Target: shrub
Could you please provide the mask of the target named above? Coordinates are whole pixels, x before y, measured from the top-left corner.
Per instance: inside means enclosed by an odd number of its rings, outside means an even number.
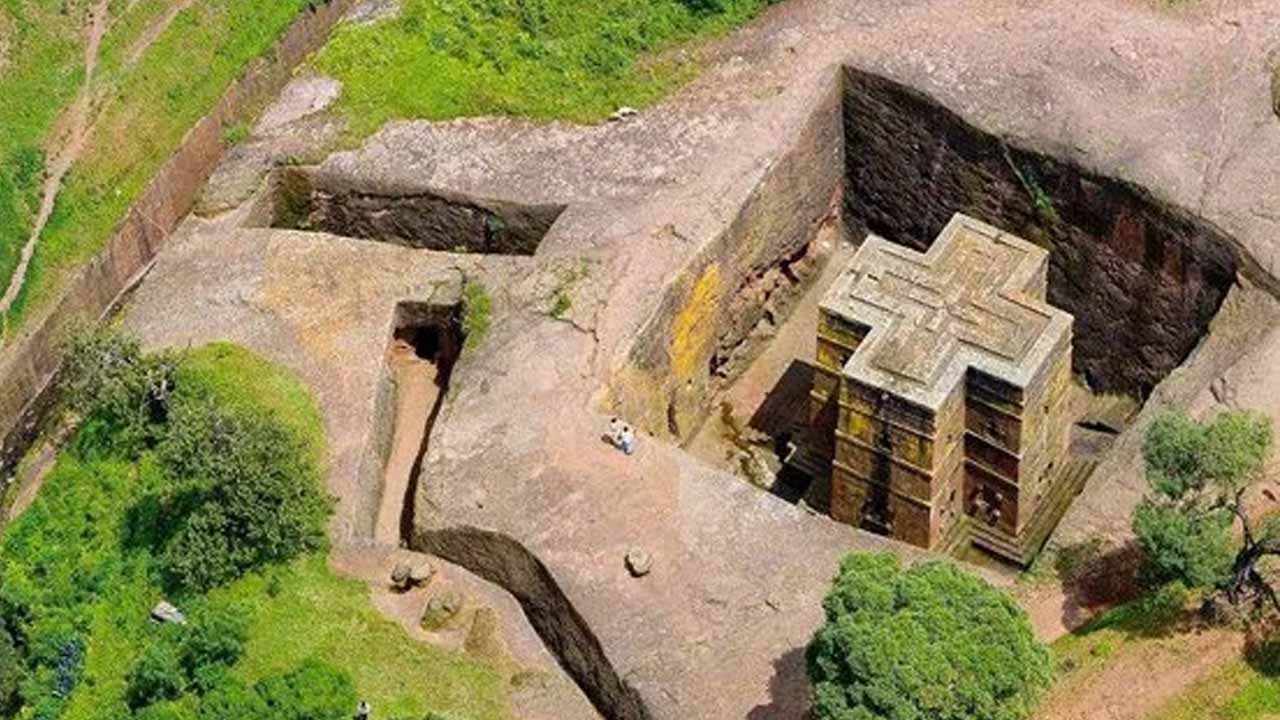
[[[166,545],[161,562],[169,579],[182,588],[201,592],[234,579],[265,563],[290,560],[303,552],[324,546],[324,523],[332,504],[320,491],[319,474],[302,442],[269,414],[245,408],[228,408],[207,398],[179,395],[172,404],[170,420],[157,454],[176,487],[202,496],[193,511],[181,521],[175,535]]]
[[[186,631],[183,646],[183,664],[188,675],[196,685],[206,690],[216,683],[211,680],[219,680],[221,675],[217,670],[231,666],[239,659],[248,636],[248,622],[242,610],[233,606],[210,606],[202,609],[193,614],[192,620]]]
[[[358,701],[350,676],[319,660],[308,659],[294,670],[285,674],[267,678],[258,683],[257,689],[268,709],[269,715],[274,720],[348,720],[354,713]]]
[[[269,718],[269,710],[266,703],[257,691],[234,677],[229,677],[216,687],[209,690],[202,698],[199,705],[198,716],[200,720],[243,720],[247,718]]]
[[[166,636],[151,643],[145,648],[127,678],[127,699],[130,707],[137,709],[165,700],[172,700],[181,696],[187,687],[187,678],[184,672],[179,650],[174,642]]]
[[[16,647],[13,638],[4,626],[0,626],[0,717],[12,717],[18,708],[19,701],[18,692],[25,675],[25,669],[22,658]]]
[[[165,419],[177,361],[175,357],[167,353],[143,354],[138,340],[113,330],[75,333],[69,342],[64,362],[61,389],[68,408],[84,418],[84,426],[77,435],[77,448],[84,452],[92,450],[113,450],[132,455],[154,440],[157,425]]]
[[[166,701],[150,705],[141,709],[133,715],[134,720],[195,720],[196,714],[188,704],[177,701]],[[246,720],[252,716],[245,716]]]
[[[945,562],[927,562],[904,569],[892,555],[851,553],[844,559],[833,586],[823,602],[827,622],[816,632],[807,652],[808,674],[813,684],[815,716],[820,720],[873,720],[877,718],[927,718],[931,720],[1020,720],[1029,717],[1051,677],[1051,661],[1047,649],[1035,640],[1026,614],[1003,592]]]

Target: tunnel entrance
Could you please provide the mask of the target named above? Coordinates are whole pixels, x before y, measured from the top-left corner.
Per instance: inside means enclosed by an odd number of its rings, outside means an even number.
[[[566,206],[557,204],[532,204],[473,197],[441,191],[421,189],[398,191],[364,186],[349,179],[322,174],[316,168],[292,167],[276,170],[269,184],[268,226],[275,228],[314,231],[426,250],[503,255],[533,255]]]
[[[417,487],[430,437],[448,389],[453,368],[460,355],[464,340],[459,306],[445,306],[403,301],[396,307],[392,337],[386,352],[386,361],[395,389],[395,419],[391,449],[384,469],[383,490],[374,529],[375,541],[381,544],[402,545],[412,533]]]

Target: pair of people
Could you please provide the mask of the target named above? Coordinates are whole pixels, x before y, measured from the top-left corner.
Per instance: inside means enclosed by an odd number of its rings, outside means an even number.
[[[611,444],[629,456],[634,452],[636,440],[635,432],[629,425],[624,423],[617,416],[610,419],[609,427],[609,431],[607,436]]]

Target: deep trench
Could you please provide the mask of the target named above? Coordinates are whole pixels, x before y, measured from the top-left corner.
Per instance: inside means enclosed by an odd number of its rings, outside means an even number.
[[[561,665],[606,720],[648,720],[652,717],[638,692],[619,676],[594,633],[569,600],[545,565],[519,542],[504,534],[472,527],[454,527],[446,529],[419,531],[408,542],[411,549],[436,555],[504,588],[516,598],[533,628]]]
[[[472,197],[450,192],[422,190],[393,192],[318,173],[314,168],[295,167],[278,170],[271,182],[271,226],[275,228],[309,230],[427,250],[486,254],[533,255],[566,206],[557,204],[532,204]]]
[[[393,341],[403,342],[412,347],[417,358],[435,365],[435,382],[438,392],[425,420],[419,444],[402,500],[399,522],[399,537],[406,541],[412,534],[414,517],[415,499],[424,459],[429,449],[430,437],[448,391],[453,368],[461,353],[465,337],[462,331],[460,306],[442,306],[419,303],[403,302],[396,307]]]
[[[1073,365],[1095,392],[1121,392],[1144,400],[1159,381],[1181,364],[1201,340],[1235,279],[1240,263],[1229,237],[1192,213],[1161,201],[1141,186],[1089,172],[1073,162],[1029,150],[976,128],[927,95],[892,80],[847,67],[842,76],[846,182],[843,210],[847,224],[919,250],[926,249],[955,212],[966,213],[1050,250],[1049,302],[1075,315]]]
[[[465,338],[461,323],[461,307],[404,302],[397,305],[392,340],[409,344],[419,359],[435,363],[439,393],[426,420],[405,493],[400,518],[400,536],[405,547],[437,555],[512,593],[540,639],[595,707],[607,720],[648,720],[650,716],[638,693],[619,677],[591,629],[564,594],[547,568],[521,544],[506,535],[468,527],[416,532],[414,526],[417,493],[431,434],[444,401],[453,369],[464,347]]]

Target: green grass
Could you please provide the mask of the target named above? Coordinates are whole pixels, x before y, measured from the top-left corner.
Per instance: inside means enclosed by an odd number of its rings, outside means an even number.
[[[429,710],[446,711],[466,719],[504,718],[502,678],[491,668],[460,654],[412,640],[401,627],[383,619],[369,603],[367,587],[363,583],[336,577],[322,557],[312,556],[296,562],[282,572],[259,574],[243,579],[223,591],[215,591],[211,597],[236,602],[250,609],[253,618],[246,653],[236,667],[236,673],[249,682],[291,668],[310,656],[320,658],[350,673],[361,696],[367,698],[380,717],[420,718]],[[277,586],[274,597],[270,591],[273,583]]]
[[[1261,673],[1243,659],[1234,659],[1209,676],[1200,680],[1179,696],[1151,715],[1145,720],[1258,720],[1280,717],[1280,681]]]
[[[1144,643],[1166,640],[1181,630],[1187,621],[1188,596],[1185,590],[1171,588],[1109,610],[1078,629],[1054,641],[1051,645],[1060,685],[1083,682],[1115,658],[1140,650]]]
[[[109,98],[95,125],[84,154],[73,167],[55,204],[54,212],[37,246],[23,290],[3,324],[16,329],[33,309],[51,301],[66,274],[92,257],[105,243],[127,211],[179,145],[186,131],[213,108],[229,84],[242,74],[250,61],[267,53],[277,39],[305,7],[308,0],[204,0],[179,13],[167,29],[134,64],[127,63],[128,50],[164,5],[145,0],[121,18],[118,30],[103,48],[103,84]],[[0,133],[8,134],[23,127],[22,137],[39,144],[47,133],[50,121],[70,101],[80,80],[71,61],[69,70],[52,81],[26,83],[46,123],[19,123],[5,115],[13,105],[8,94],[0,115]],[[11,254],[15,236],[3,231],[4,219],[0,221],[0,277],[7,278],[5,253]],[[8,3],[35,2],[58,5],[47,0],[0,0]],[[45,85],[55,99],[38,98]]]
[[[17,264],[19,253],[29,234],[31,222],[38,205],[39,186],[44,164],[42,147],[62,108],[71,102],[83,77],[83,41],[79,29],[85,18],[87,0],[66,3],[67,12],[63,13],[63,0],[0,0],[0,32],[4,32],[9,46],[7,64],[0,72],[0,163],[0,289],[6,286]]]
[[[586,258],[581,258],[573,265],[558,272],[558,283],[553,291],[550,299],[549,316],[558,320],[563,320],[567,318],[573,306],[573,297],[576,286],[590,276],[590,263]]]
[[[247,122],[239,122],[227,126],[223,129],[222,138],[225,145],[230,146],[238,145],[248,139],[251,133],[251,128]]]
[[[127,674],[149,637],[160,631],[147,619],[149,609],[163,596],[150,548],[131,539],[128,519],[131,508],[167,482],[147,455],[135,463],[108,457],[83,457],[65,450],[30,509],[6,529],[0,539],[0,599],[5,607],[32,608],[23,628],[43,644],[74,636],[85,639],[84,663],[78,682],[56,717],[71,720],[128,716],[124,703]],[[251,682],[273,672],[290,668],[308,657],[318,657],[349,673],[357,689],[384,716],[420,717],[431,709],[474,720],[507,718],[500,676],[494,669],[466,655],[419,643],[372,607],[365,584],[336,577],[322,554],[314,553],[284,566],[271,566],[203,596],[172,598],[187,611],[207,602],[232,602],[243,608],[251,622],[246,652],[231,672]],[[238,347],[217,343],[192,352],[177,378],[180,383],[201,385],[222,403],[263,407],[287,427],[306,437],[311,448],[324,451],[320,416],[304,387],[287,372]]]
[[[1233,659],[1196,683],[1150,716],[1148,720],[1260,720],[1280,717],[1280,643],[1273,638],[1259,643],[1249,644],[1244,657]]]
[[[509,0],[407,0],[400,17],[367,26],[344,26],[313,61],[316,69],[345,83],[338,107],[348,116],[354,136],[364,137],[392,119],[442,119],[483,115],[513,115],[542,120],[599,121],[623,105],[641,107],[652,103],[693,75],[695,68],[676,57],[645,56],[684,41],[711,36],[737,26],[758,13],[769,0]]]
[[[471,281],[466,283],[463,289],[463,315],[462,322],[465,348],[477,348],[487,335],[491,324],[492,299],[485,285],[477,281]]]

